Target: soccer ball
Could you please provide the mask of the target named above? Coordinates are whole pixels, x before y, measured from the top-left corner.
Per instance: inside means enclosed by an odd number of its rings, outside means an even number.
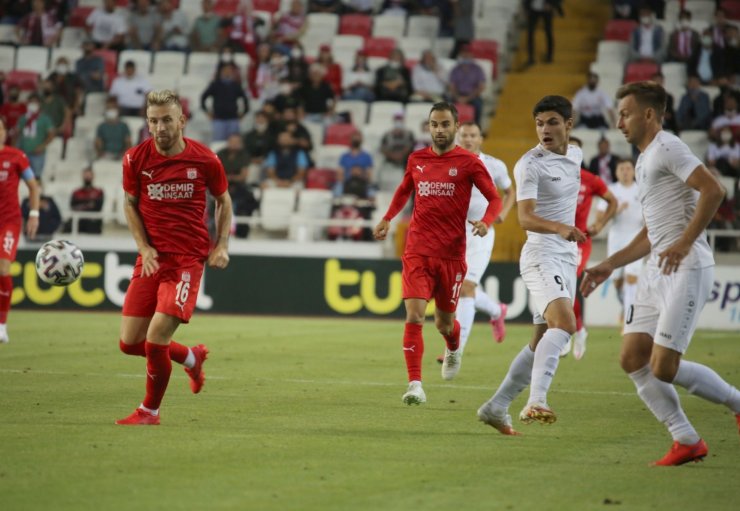
[[[37,274],[42,281],[55,286],[65,286],[71,284],[79,278],[82,272],[84,265],[84,258],[80,249],[72,243],[66,240],[53,240],[44,244],[38,252],[35,260]]]

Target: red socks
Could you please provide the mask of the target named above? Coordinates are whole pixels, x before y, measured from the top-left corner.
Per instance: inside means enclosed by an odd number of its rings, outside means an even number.
[[[459,322],[455,320],[452,332],[448,335],[443,336],[445,340],[448,350],[452,351],[456,351],[459,347],[460,333],[461,328]]]
[[[170,349],[169,345],[160,345],[144,341],[147,361],[146,395],[142,405],[150,410],[158,410],[168,385],[172,368],[169,351]]]
[[[576,320],[576,331],[580,331],[583,327],[582,303],[583,298],[577,294],[574,301],[574,312]]]
[[[171,360],[182,365],[187,358],[190,348],[187,346],[171,341],[170,344],[169,355]],[[146,357],[145,342],[131,345],[126,344],[121,340],[119,340],[119,347],[122,352],[128,355]]]
[[[10,305],[13,288],[12,278],[9,274],[4,276],[0,276],[0,324],[5,324],[7,321],[8,312],[10,308]]]
[[[406,323],[405,326],[403,342],[403,348],[408,374],[409,381],[421,381],[421,369],[424,346],[422,332],[422,324],[412,323]]]

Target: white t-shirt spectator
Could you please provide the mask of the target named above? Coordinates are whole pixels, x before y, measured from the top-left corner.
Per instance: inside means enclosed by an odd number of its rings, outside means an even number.
[[[188,49],[189,20],[187,16],[181,9],[175,9],[170,18],[162,18],[162,23],[161,27],[163,36],[163,43],[164,47],[172,49]],[[174,31],[179,28],[179,32]]]
[[[92,40],[98,43],[108,43],[115,37],[119,35],[123,35],[127,33],[127,20],[116,11],[110,13],[101,8],[96,8],[91,12],[86,21],[87,25],[92,27],[91,36]]]
[[[135,75],[130,78],[124,75],[116,78],[112,83],[109,94],[117,98],[119,106],[123,108],[141,108],[144,106],[146,94],[153,89],[147,78],[139,75]]]
[[[419,91],[433,95],[440,96],[444,94],[447,88],[447,74],[439,64],[436,71],[427,68],[418,62],[413,68],[412,73],[412,84],[414,91]]]
[[[590,90],[586,85],[577,91],[573,101],[573,108],[579,113],[581,117],[595,117],[603,115],[606,110],[610,110],[613,106],[612,101],[606,93],[598,88]]]
[[[737,143],[733,145],[725,144],[720,146],[714,143],[710,143],[707,154],[707,159],[714,162],[723,158],[731,162],[740,160],[740,144]]]
[[[734,112],[729,114],[725,113],[715,118],[712,123],[711,128],[712,130],[716,130],[718,131],[725,127],[729,126],[733,131],[733,133],[740,129],[740,113]]]

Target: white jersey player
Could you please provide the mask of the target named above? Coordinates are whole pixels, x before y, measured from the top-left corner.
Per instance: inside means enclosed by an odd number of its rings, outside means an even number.
[[[467,272],[462,285],[456,313],[460,324],[460,354],[462,354],[468,340],[473,325],[476,309],[489,315],[494,337],[497,342],[502,342],[505,336],[505,327],[506,305],[495,302],[479,287],[480,281],[490,261],[495,235],[494,229],[490,229],[485,237],[474,236],[469,228],[466,239],[466,256]],[[503,200],[502,210],[495,223],[502,223],[516,200],[506,166],[501,160],[480,152],[481,145],[483,140],[479,126],[472,121],[461,124],[458,134],[458,143],[465,149],[478,155],[489,173]],[[473,186],[467,219],[472,221],[481,218],[487,207],[488,202],[478,189]],[[454,378],[460,367],[459,363],[453,366],[443,363],[442,377],[447,380]],[[439,357],[438,361],[444,363],[443,357]]]
[[[635,181],[635,169],[631,160],[623,160],[618,163],[616,168],[617,182],[609,185],[609,190],[617,198],[618,204],[617,212],[613,219],[608,232],[607,245],[607,254],[610,256],[625,247],[642,229],[644,225],[642,206],[640,202],[638,185]],[[639,259],[621,268],[616,269],[612,276],[614,284],[626,315],[629,316],[636,292],[638,279],[643,263],[643,259]],[[598,207],[600,216],[606,209],[606,203],[601,202]]]
[[[690,393],[712,402],[725,405],[734,413],[740,427],[740,393],[709,367],[683,359],[696,327],[699,316],[713,285],[714,258],[706,240],[705,230],[724,197],[724,189],[718,181],[679,138],[661,130],[666,101],[666,91],[655,82],[638,82],[625,85],[617,91],[619,120],[618,125],[629,143],[636,145],[642,153],[637,162],[637,181],[646,226],[627,246],[587,272],[581,287],[585,297],[607,279],[614,269],[649,255],[639,281],[635,301],[625,320],[621,365],[635,384],[639,396],[660,422],[666,426],[674,440],[670,451],[652,465],[667,466],[702,460],[709,450],[682,410],[674,384],[683,387]]]
[[[547,394],[558,365],[560,352],[576,329],[573,301],[576,290],[577,242],[586,240],[586,235],[574,226],[579,191],[582,155],[581,149],[567,142],[573,124],[571,103],[563,96],[547,96],[535,105],[533,112],[540,144],[525,154],[517,163],[514,171],[517,188],[517,203],[519,222],[527,232],[527,240],[520,257],[520,271],[537,311],[534,317],[534,332],[531,340],[514,359],[504,380],[492,398],[481,406],[478,412],[479,419],[507,435],[517,434],[512,428],[508,408],[517,395],[531,382],[529,401],[518,417],[525,423],[537,422],[548,423],[556,422],[556,416],[547,403]]]

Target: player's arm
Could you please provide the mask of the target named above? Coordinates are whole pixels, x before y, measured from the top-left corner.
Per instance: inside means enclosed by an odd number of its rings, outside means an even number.
[[[21,175],[29,191],[29,215],[25,225],[27,235],[29,239],[34,239],[38,230],[39,222],[40,192],[40,188],[38,183],[31,168],[27,167]]]
[[[724,199],[725,195],[724,187],[702,163],[693,170],[686,181],[687,185],[699,192],[699,196],[694,213],[680,238],[664,251],[659,254],[658,266],[663,268],[663,273],[668,274],[676,271],[681,262],[688,254],[693,244],[706,228]]]
[[[138,208],[139,198],[127,192],[126,191],[124,203],[124,213],[127,220],[128,226],[136,244],[142,260],[142,275],[146,277],[154,274],[160,268],[157,260],[158,254],[155,248],[150,245],[143,222],[139,213]]]
[[[376,226],[373,231],[374,238],[378,240],[384,240],[388,233],[390,225],[390,221],[401,211],[407,202],[413,190],[413,180],[410,169],[411,165],[411,159],[408,164],[401,183],[397,189],[386,213],[381,220]]]
[[[607,206],[606,210],[597,214],[597,220],[592,225],[588,227],[588,232],[589,236],[594,237],[600,233],[612,217],[616,214],[618,203],[616,197],[608,189],[601,197],[607,202]]]
[[[516,201],[516,195],[514,191],[513,186],[504,190],[503,195],[503,199],[502,208],[497,219],[496,219],[495,223],[502,223],[505,219],[513,207]]]
[[[494,185],[490,175],[483,165],[478,159],[474,171],[472,174],[472,179],[474,184],[488,201],[488,205],[486,210],[482,219],[478,221],[469,221],[473,226],[473,235],[485,236],[495,219],[497,219],[502,209],[502,201]]]
[[[225,269],[229,262],[228,247],[229,236],[232,220],[232,202],[228,190],[219,196],[214,197],[215,201],[216,244],[208,258],[208,265],[213,267]]]
[[[545,219],[535,213],[536,203],[536,199],[528,199],[524,200],[519,200],[517,203],[519,222],[522,228],[528,231],[544,234],[557,234],[567,241],[576,242],[581,242],[587,239],[585,234],[576,227]]]
[[[603,282],[610,276],[614,269],[625,266],[634,261],[641,259],[650,253],[651,247],[648,237],[648,231],[647,226],[643,228],[628,245],[613,254],[596,266],[584,270],[584,278],[580,289],[584,297],[587,297],[597,286]]]

